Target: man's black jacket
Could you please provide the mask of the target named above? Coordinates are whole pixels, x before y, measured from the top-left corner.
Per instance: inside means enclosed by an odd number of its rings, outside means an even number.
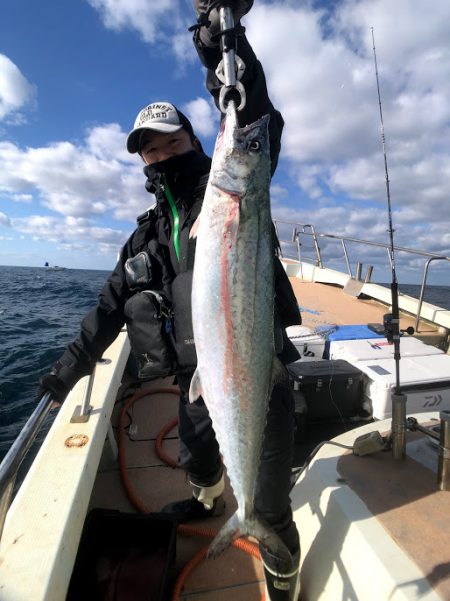
[[[138,219],[138,226],[122,248],[117,265],[100,292],[97,306],[88,313],[82,321],[80,334],[67,348],[59,361],[61,376],[72,386],[79,378],[91,372],[95,363],[116,337],[125,322],[124,306],[135,292],[127,283],[125,264],[127,260],[142,251],[148,252],[152,260],[152,281],[148,287],[163,291],[170,299],[171,283],[179,274],[192,269],[195,241],[188,236],[190,228],[200,210],[211,161],[206,155],[192,151],[183,155],[169,159],[155,169],[147,166],[144,171],[148,177],[145,188],[155,193],[157,204]],[[284,123],[280,113],[275,110],[268,96],[263,70],[241,28],[237,52],[246,65],[242,80],[247,96],[245,109],[237,114],[241,126],[251,123],[266,114],[270,114],[269,131],[272,176],[276,167],[280,150],[281,135]],[[301,322],[298,306],[289,281],[278,259],[275,260],[275,303],[277,320],[283,328]],[[207,85],[217,104],[221,85],[214,72],[221,58],[219,48],[204,48],[198,40],[195,45],[203,64],[207,67]],[[174,229],[173,217],[165,191],[168,186],[177,207],[179,218],[179,257],[176,256],[173,237]],[[190,296],[190,289],[184,292]]]

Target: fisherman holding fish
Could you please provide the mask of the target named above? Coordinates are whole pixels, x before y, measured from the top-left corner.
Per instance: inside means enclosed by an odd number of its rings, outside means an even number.
[[[98,303],[83,319],[79,336],[41,381],[40,396],[47,391],[60,403],[81,376],[88,375],[126,322],[140,380],[175,374],[181,393],[179,407],[180,462],[192,487],[192,496],[162,508],[180,522],[223,515],[224,461],[239,508],[212,543],[211,552],[216,556],[237,537],[250,534],[259,540],[266,582],[266,599],[273,601],[298,600],[300,547],[289,498],[294,436],[294,404],[284,366],[299,357],[284,331],[287,326],[301,323],[298,305],[287,277],[276,254],[277,242],[270,216],[269,184],[277,164],[284,120],[268,98],[264,72],[246,37],[240,20],[251,8],[254,0],[227,0],[235,26],[225,34],[236,40],[236,56],[243,62],[238,84],[224,103],[221,75],[217,71],[224,44],[217,0],[193,0],[198,19],[194,35],[195,46],[207,73],[207,86],[223,115],[212,163],[206,156],[189,120],[171,102],[154,102],[141,109],[126,142],[129,153],[139,153],[145,163],[146,189],[156,196],[156,205],[138,218],[138,226],[124,245],[116,267],[100,293]]]

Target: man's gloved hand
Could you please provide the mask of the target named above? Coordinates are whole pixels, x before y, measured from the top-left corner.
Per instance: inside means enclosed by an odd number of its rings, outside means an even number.
[[[37,398],[40,400],[45,393],[49,392],[53,400],[58,403],[62,403],[73,386],[82,376],[78,376],[74,372],[57,361],[50,372],[46,374],[40,379],[40,383],[37,394]]]
[[[201,27],[199,34],[200,39],[206,46],[217,46],[219,42],[218,34],[220,33],[220,25],[219,8],[224,5],[228,6],[232,9],[235,26],[237,25],[241,18],[248,13],[252,6],[254,0],[225,0],[222,2],[215,0],[193,0],[194,8],[199,19],[202,14],[207,14],[210,25]],[[212,6],[218,7],[210,10]]]

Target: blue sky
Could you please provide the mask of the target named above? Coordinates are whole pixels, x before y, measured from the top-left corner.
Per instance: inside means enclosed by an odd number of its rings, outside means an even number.
[[[66,267],[112,269],[120,247],[134,228],[136,216],[154,202],[145,189],[141,162],[125,151],[125,139],[140,108],[153,101],[169,99],[189,115],[206,151],[212,153],[219,117],[204,88],[204,76],[186,28],[195,21],[190,0],[3,0],[0,12],[0,264],[41,266],[46,261]],[[446,0],[434,0],[432,12],[426,0],[351,0],[340,2],[257,1],[244,20],[250,40],[265,68],[270,95],[285,118],[282,155],[272,188],[272,215],[281,221],[315,225],[317,231],[387,242],[386,194],[372,49],[371,26],[375,32],[397,244],[450,256],[450,3]],[[422,277],[423,260],[397,253],[400,281],[418,282]],[[387,281],[386,251],[361,255],[363,262],[375,264],[374,279]],[[341,246],[321,242],[329,266],[340,265]],[[434,264],[431,277],[433,283],[450,283],[449,265]],[[282,237],[290,238],[291,226],[281,226]],[[304,254],[310,254],[305,240]]]

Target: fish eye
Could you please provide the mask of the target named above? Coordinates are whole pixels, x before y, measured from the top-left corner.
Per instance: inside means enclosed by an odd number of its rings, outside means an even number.
[[[261,144],[260,141],[255,139],[249,142],[247,148],[249,152],[259,152],[261,148]]]

